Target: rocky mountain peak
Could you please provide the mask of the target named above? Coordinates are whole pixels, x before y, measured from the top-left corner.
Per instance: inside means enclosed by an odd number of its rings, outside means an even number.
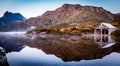
[[[4,14],[4,16],[12,14],[12,12],[6,11]]]
[[[0,19],[0,26],[8,25],[14,23],[23,21],[27,18],[23,17],[20,13],[11,13],[13,12],[6,11],[2,17]]]
[[[79,4],[65,4],[60,8],[66,8],[64,9],[73,8],[77,9],[82,6]]]
[[[66,11],[73,10],[73,11],[77,10],[82,7],[80,4],[64,4],[63,6],[55,10],[58,11]]]

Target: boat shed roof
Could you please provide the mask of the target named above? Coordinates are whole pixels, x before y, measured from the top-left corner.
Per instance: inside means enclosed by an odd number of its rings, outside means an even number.
[[[110,28],[115,29],[116,27],[108,23],[101,23],[101,25],[103,25],[107,27],[108,28]]]

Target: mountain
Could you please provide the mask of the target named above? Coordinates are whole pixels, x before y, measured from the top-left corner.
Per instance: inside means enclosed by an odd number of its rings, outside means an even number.
[[[37,26],[39,24],[40,27],[53,26],[57,26],[55,25],[59,26],[57,25],[63,26],[67,26],[72,24],[73,23],[80,24],[78,23],[85,22],[107,22],[119,20],[120,16],[120,15],[116,14],[112,14],[112,13],[106,10],[101,7],[89,6],[82,6],[78,4],[65,4],[61,7],[60,7],[53,11],[49,11],[45,12],[42,16],[40,16],[33,18],[27,20],[27,22],[33,22],[31,23],[35,25],[37,22]]]
[[[4,26],[7,25],[18,22],[24,21],[26,18],[24,17],[19,13],[14,13],[6,11],[3,16],[3,17],[0,18],[0,26]]]
[[[7,27],[7,30],[14,29],[15,27],[16,30],[21,29],[25,29],[31,26],[36,26],[40,28],[47,28],[56,27],[56,28],[60,27],[64,27],[68,26],[75,25],[81,26],[81,22],[83,26],[85,24],[83,23],[88,23],[92,22],[94,23],[105,22],[120,21],[120,15],[118,14],[114,14],[108,11],[101,7],[91,6],[83,6],[79,4],[64,4],[64,5],[60,7],[53,11],[46,11],[43,15],[35,17],[28,19],[21,23],[17,24],[12,24],[11,26],[13,27],[8,26],[10,27]],[[18,29],[16,29],[17,26]]]

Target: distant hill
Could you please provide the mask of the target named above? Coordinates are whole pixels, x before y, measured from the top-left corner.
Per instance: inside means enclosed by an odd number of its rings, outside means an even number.
[[[16,30],[21,29],[25,29],[31,26],[36,26],[40,28],[44,28],[57,27],[55,28],[60,27],[64,27],[74,25],[82,26],[81,25],[81,23],[83,23],[82,25],[84,25],[84,23],[89,23],[92,22],[96,23],[105,22],[120,21],[120,14],[114,14],[108,11],[101,7],[91,6],[83,6],[79,4],[64,4],[64,5],[60,7],[53,11],[48,11],[43,14],[43,15],[36,17],[35,17],[28,19],[21,23],[17,24],[12,24],[11,26],[13,27],[8,26],[10,27],[7,27],[7,30],[10,30],[16,28],[14,29]],[[16,29],[17,26],[18,29]]]
[[[21,22],[25,20],[27,18],[23,17],[20,13],[14,13],[6,11],[2,17],[0,19],[0,26],[3,26],[12,24],[17,22]]]

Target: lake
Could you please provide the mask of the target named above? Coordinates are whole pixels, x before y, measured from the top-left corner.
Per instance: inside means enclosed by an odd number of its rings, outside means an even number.
[[[120,64],[120,41],[119,37],[117,38],[110,36],[78,36],[60,35],[53,35],[49,34],[43,35],[36,35],[30,36],[24,35],[18,34],[20,35],[14,34],[0,34],[0,47],[6,50],[5,54],[7,55],[2,56],[1,52],[0,55],[0,64],[3,66],[119,66]],[[2,59],[5,58],[5,61]]]

